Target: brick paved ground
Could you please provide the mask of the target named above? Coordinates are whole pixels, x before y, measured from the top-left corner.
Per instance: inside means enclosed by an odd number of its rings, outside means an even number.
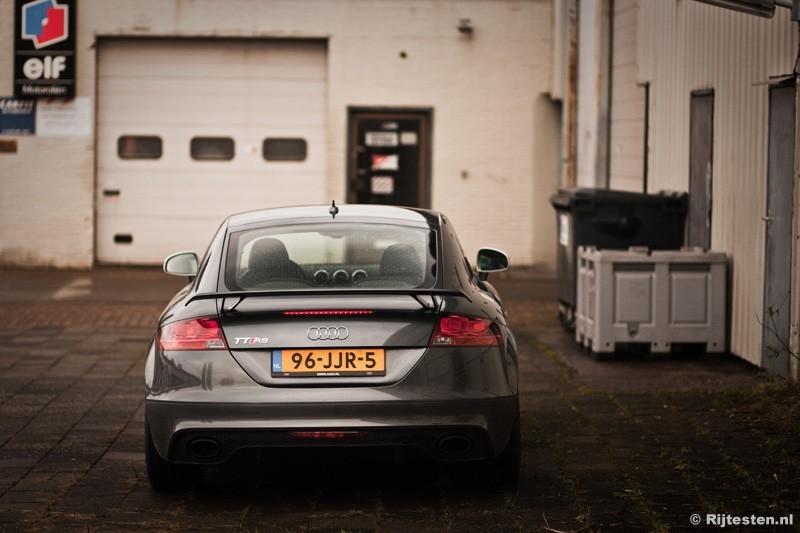
[[[108,530],[393,531],[689,530],[692,513],[777,516],[793,513],[795,523],[800,522],[800,436],[797,387],[783,385],[735,358],[694,355],[657,359],[628,355],[601,364],[583,353],[556,323],[552,282],[522,276],[497,282],[507,301],[521,348],[524,470],[520,486],[513,490],[470,485],[435,470],[369,463],[344,466],[321,460],[302,465],[268,460],[235,464],[228,471],[212,470],[202,489],[163,495],[149,491],[143,466],[143,363],[154,320],[181,281],[148,269],[102,269],[92,272],[0,271],[0,528],[4,530]]]

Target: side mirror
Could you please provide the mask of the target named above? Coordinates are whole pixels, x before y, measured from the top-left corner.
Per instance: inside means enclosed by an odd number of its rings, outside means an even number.
[[[507,254],[500,250],[492,248],[483,248],[479,250],[477,257],[477,270],[481,280],[486,280],[489,273],[505,271],[509,268],[509,259]]]
[[[171,255],[164,260],[163,269],[167,274],[179,276],[188,276],[192,281],[197,274],[199,262],[196,253],[192,252],[180,252]]]

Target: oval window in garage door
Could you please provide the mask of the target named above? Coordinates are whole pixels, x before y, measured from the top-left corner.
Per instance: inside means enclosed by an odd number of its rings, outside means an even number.
[[[301,138],[268,138],[263,141],[262,151],[264,159],[268,161],[288,161],[299,162],[304,161],[307,157],[307,143],[305,139]]]
[[[229,137],[195,137],[191,139],[190,148],[191,157],[195,160],[232,160],[234,156],[234,140]]]
[[[117,145],[117,150],[118,156],[122,159],[160,159],[163,153],[162,140],[159,136],[143,135],[123,135],[118,138]]]

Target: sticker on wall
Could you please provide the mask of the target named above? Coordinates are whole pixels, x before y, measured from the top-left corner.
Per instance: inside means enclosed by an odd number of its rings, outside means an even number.
[[[90,97],[78,97],[72,100],[50,99],[39,99],[36,116],[36,130],[38,135],[45,136],[56,136],[87,137],[91,135],[92,111]]]
[[[372,170],[400,170],[400,159],[397,154],[372,154]]]
[[[367,132],[365,136],[365,142],[366,146],[377,147],[393,147],[398,145],[398,134],[395,132],[374,131],[370,132]]]
[[[405,131],[401,132],[400,139],[400,143],[403,145],[413,146],[418,144],[418,136],[416,132],[412,131]]]
[[[396,154],[372,154],[372,159],[371,170],[382,170],[397,171],[399,168],[399,156]]]
[[[390,195],[394,194],[394,178],[390,176],[372,176],[370,182],[370,186],[371,194],[376,195]]]
[[[568,215],[564,214],[559,214],[559,244],[568,248],[570,240],[570,220]]]
[[[33,135],[35,132],[35,121],[36,101],[27,99],[17,99],[9,97],[0,97],[0,135]]]

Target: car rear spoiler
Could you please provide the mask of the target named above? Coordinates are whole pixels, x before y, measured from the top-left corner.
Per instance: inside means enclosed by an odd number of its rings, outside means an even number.
[[[206,293],[196,294],[187,300],[186,305],[197,300],[217,299],[221,298],[228,299],[236,299],[235,303],[224,308],[222,312],[232,312],[245,298],[260,297],[307,296],[355,296],[359,295],[372,296],[408,296],[414,298],[424,309],[434,309],[435,303],[424,301],[423,296],[437,297],[451,296],[464,298],[471,302],[470,298],[464,291],[445,289],[311,289],[309,290],[283,290],[261,291],[237,291]]]

